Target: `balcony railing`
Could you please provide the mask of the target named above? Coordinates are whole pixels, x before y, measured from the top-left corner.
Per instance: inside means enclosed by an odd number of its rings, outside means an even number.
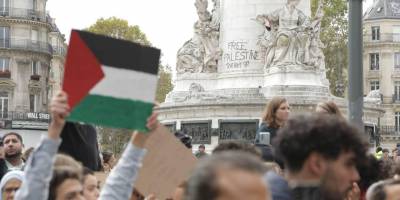
[[[392,126],[381,126],[380,129],[380,135],[389,135],[398,136],[396,135],[400,136],[400,127]]]
[[[0,7],[0,16],[6,17],[10,17],[14,18],[23,19],[33,20],[43,22],[49,22],[45,12],[42,12],[31,9],[17,8],[4,7]]]
[[[380,34],[380,35],[379,39],[375,38],[373,38],[371,34],[365,34],[363,37],[364,42],[367,43],[374,43],[387,42],[400,43],[400,34],[394,33],[389,33],[385,34]]]
[[[25,113],[19,112],[11,112],[13,111],[7,112],[1,112],[0,110],[0,120],[20,121],[24,121],[43,122],[50,122],[50,114],[46,113],[41,113],[29,112]]]
[[[66,48],[58,46],[52,46],[53,54],[53,55],[57,55],[64,56],[66,55]]]
[[[0,49],[11,49],[26,50],[39,52],[44,53],[52,54],[52,48],[50,44],[49,43],[43,42],[27,39],[6,38],[5,38],[0,38]]]

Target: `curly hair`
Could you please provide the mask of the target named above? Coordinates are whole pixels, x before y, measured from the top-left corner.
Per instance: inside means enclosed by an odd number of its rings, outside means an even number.
[[[295,172],[300,171],[304,163],[311,153],[316,152],[328,159],[334,160],[338,158],[341,153],[346,152],[353,152],[355,155],[357,164],[366,158],[367,148],[367,143],[361,136],[361,134],[357,128],[352,126],[344,120],[331,115],[320,114],[306,115],[298,115],[290,118],[283,128],[278,131],[277,137],[274,141],[276,149],[277,156],[281,157],[290,171]]]

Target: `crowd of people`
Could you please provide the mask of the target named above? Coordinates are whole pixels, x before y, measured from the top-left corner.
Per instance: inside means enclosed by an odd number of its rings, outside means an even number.
[[[263,121],[257,133],[254,144],[238,141],[222,142],[207,155],[205,145],[200,145],[195,155],[198,159],[198,164],[189,177],[172,191],[170,200],[316,200],[394,200],[400,197],[400,157],[396,148],[391,150],[379,148],[373,153],[369,152],[369,147],[361,131],[348,123],[334,102],[326,102],[318,104],[314,113],[290,115],[290,106],[286,99],[275,96],[267,105],[262,117]],[[72,129],[85,130],[90,133],[78,136],[85,142],[87,148],[98,148],[97,144],[89,141],[97,140],[90,127],[69,125],[65,120],[70,110],[67,103],[67,94],[60,92],[51,101],[50,110],[52,117],[47,134],[36,148],[22,153],[24,139],[16,132],[7,133],[2,137],[4,154],[0,156],[0,200],[26,199],[31,200],[93,200],[97,199],[114,200],[158,199],[153,194],[142,194],[134,187],[143,159],[146,155],[145,144],[150,135],[157,134],[156,130],[159,125],[156,112],[147,120],[148,134],[133,132],[131,139],[119,160],[110,152],[100,152],[96,149],[83,154],[64,142],[76,142]],[[174,135],[187,147],[188,151],[192,151],[191,138],[180,131]],[[94,171],[102,170],[108,174],[107,179],[100,185]],[[78,151],[78,155],[74,155],[74,151]],[[103,158],[99,162],[97,156]]]

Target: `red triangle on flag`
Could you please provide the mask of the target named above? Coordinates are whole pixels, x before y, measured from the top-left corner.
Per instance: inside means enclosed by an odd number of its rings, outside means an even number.
[[[63,85],[63,89],[68,95],[68,103],[71,109],[79,103],[99,81],[104,78],[104,74],[101,68],[101,64],[99,62],[96,57],[81,38],[78,32],[73,30],[71,33],[70,42],[67,54],[65,65]]]

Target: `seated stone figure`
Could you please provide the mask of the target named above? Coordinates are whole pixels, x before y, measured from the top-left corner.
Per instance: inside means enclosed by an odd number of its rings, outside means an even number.
[[[301,0],[288,0],[284,7],[266,15],[258,15],[256,21],[261,22],[266,28],[264,35],[260,37],[258,44],[264,49],[265,54],[264,59],[266,68],[273,66],[281,67],[284,66],[308,66],[315,69],[322,69],[325,67],[323,54],[321,49],[323,45],[319,38],[320,30],[320,23],[323,17],[322,0],[313,21],[300,10],[296,7]]]

